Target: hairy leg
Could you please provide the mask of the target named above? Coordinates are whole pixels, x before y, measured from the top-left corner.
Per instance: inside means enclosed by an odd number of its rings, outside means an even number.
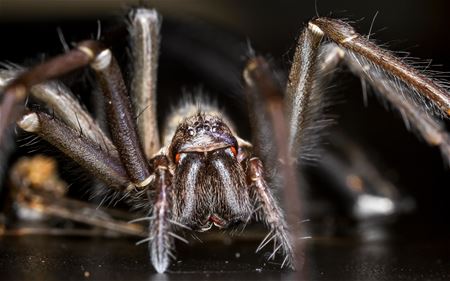
[[[273,75],[273,73],[266,61],[260,57],[256,57],[249,60],[244,72],[244,77],[246,84],[247,96],[249,100],[250,108],[249,108],[252,124],[252,132],[258,139],[259,143],[267,142],[271,139],[275,145],[275,154],[271,157],[265,157],[266,161],[274,161],[268,163],[264,161],[264,165],[269,165],[277,169],[280,177],[282,197],[286,213],[287,223],[289,226],[289,232],[285,231],[285,227],[280,227],[284,230],[281,235],[283,241],[282,245],[289,260],[291,256],[294,260],[290,261],[292,266],[301,269],[303,264],[303,254],[299,240],[301,236],[300,223],[301,219],[301,200],[299,192],[296,169],[289,150],[287,142],[289,134],[284,114],[284,105],[281,88]],[[261,173],[263,168],[262,164],[251,164],[250,169],[254,169],[249,178],[259,187],[260,200],[269,208],[263,211],[263,216],[268,223],[271,229],[280,229],[279,225],[275,224],[272,220],[276,203],[272,196],[267,193],[266,181]],[[256,146],[254,153],[257,155],[264,155],[265,151],[257,150],[261,147]],[[271,135],[261,136],[260,131],[271,132]],[[275,213],[279,216],[280,213],[279,208]],[[285,222],[276,222],[283,225]],[[292,238],[286,233],[291,233]]]
[[[48,80],[55,78],[79,68],[89,65],[94,59],[99,50],[96,43],[92,41],[83,41],[76,48],[64,54],[51,59],[28,70],[20,75],[9,83],[3,90],[2,100],[0,102],[0,141],[2,141],[7,128],[13,124],[22,114],[24,109],[23,105],[30,87]],[[90,49],[89,53],[84,52],[85,49]]]
[[[43,63],[23,73],[6,86],[4,93],[4,98],[0,107],[7,109],[1,113],[7,115],[9,123],[18,117],[7,113],[16,107],[20,107],[21,103],[30,87],[61,75],[74,69],[90,64],[96,72],[105,98],[106,107],[109,115],[113,139],[117,147],[122,164],[134,186],[142,188],[150,182],[151,177],[147,161],[142,151],[135,128],[130,104],[120,70],[114,58],[109,50],[104,48],[97,41],[84,41],[78,45],[76,49]],[[67,152],[72,151],[77,159],[85,164],[89,164],[89,168],[95,167],[100,169],[95,171],[100,173],[101,165],[84,157],[88,157],[88,155],[79,158],[74,150],[69,148],[70,140],[58,138],[57,143],[69,142],[63,145]],[[41,121],[37,113],[23,120],[23,124],[29,127],[30,121],[35,119]],[[115,163],[115,171],[119,173],[119,166]],[[14,96],[12,105],[8,98]],[[42,133],[43,126],[37,126]],[[9,124],[3,123],[5,128]],[[112,181],[106,177],[107,182]],[[23,112],[20,108],[17,112]],[[56,136],[61,135],[54,132]],[[106,174],[111,170],[107,169]],[[110,163],[112,161],[102,161]]]
[[[438,81],[434,80],[412,67],[408,65],[388,51],[379,47],[364,36],[359,34],[348,24],[340,20],[325,18],[316,18],[309,23],[309,26],[322,32],[325,36],[344,49],[356,53],[375,66],[380,68],[385,72],[407,85],[414,90],[411,94],[417,95],[419,102],[423,102],[425,97],[428,102],[427,104],[432,105],[437,108],[433,113],[449,117],[450,115],[450,94]]]
[[[259,251],[271,242],[274,242],[274,250],[270,257],[270,258],[274,258],[279,249],[283,253],[284,259],[281,267],[287,266],[296,267],[293,245],[293,240],[288,230],[283,213],[266,182],[264,178],[263,163],[257,158],[250,158],[248,165],[247,173],[250,182],[251,190],[255,197],[258,210],[263,221],[270,230],[269,234],[265,238],[255,252]]]
[[[66,54],[56,57],[23,73],[2,87],[0,98],[0,159],[2,163],[0,167],[2,170],[0,173],[0,181],[3,181],[2,177],[4,173],[2,165],[7,162],[8,158],[13,146],[14,138],[14,134],[13,125],[17,119],[21,117],[24,111],[24,104],[27,97],[27,93],[30,87],[52,78],[54,78],[71,71],[89,64],[93,59],[78,49],[74,49]],[[80,47],[90,45],[90,41],[80,43]]]
[[[159,33],[161,22],[161,18],[155,10],[150,10],[142,8],[131,11],[130,15],[130,23],[129,27],[130,33],[130,40],[133,63],[133,78],[131,88],[131,96],[133,101],[134,109],[137,121],[137,129],[145,154],[148,160],[160,149],[160,141],[157,123],[156,96],[157,73],[159,50]]]
[[[174,244],[174,238],[180,238],[173,232],[173,227],[171,222],[172,200],[172,175],[170,174],[168,166],[169,162],[166,156],[161,155],[155,157],[152,162],[155,173],[154,189],[156,193],[154,204],[151,214],[151,219],[149,229],[149,248],[151,257],[151,261],[157,272],[161,273],[165,272],[169,265],[171,255],[171,250]]]
[[[96,57],[91,65],[95,72],[102,92],[105,98],[105,108],[109,121],[109,125],[113,141],[117,148],[122,163],[130,179],[136,187],[142,188],[148,185],[152,179],[147,160],[142,149],[141,143],[138,136],[130,102],[120,69],[114,57],[109,49],[103,49]],[[85,50],[89,53],[89,48]]]
[[[286,98],[285,102],[287,111],[287,119],[289,123],[289,135],[288,144],[291,155],[300,157],[304,154],[301,148],[306,147],[305,142],[308,135],[306,131],[309,124],[310,116],[313,115],[317,105],[314,100],[320,98],[315,81],[317,78],[317,63],[319,52],[319,47],[323,36],[323,32],[309,25],[301,34],[297,44],[296,52],[294,56],[294,61],[292,65],[286,90]]]
[[[316,35],[316,40],[308,40],[306,35],[301,35],[291,71],[288,87],[288,100],[295,101],[287,103],[288,108],[293,107],[288,111],[299,115],[298,116],[290,115],[290,148],[294,155],[301,158],[307,152],[304,144],[309,136],[307,129],[302,125],[317,105],[314,101],[315,97],[321,95],[320,91],[316,91],[315,85],[321,84],[324,76],[332,71],[342,62],[347,65],[354,74],[361,78],[363,82],[372,86],[377,94],[387,101],[400,112],[408,128],[414,129],[431,145],[439,147],[447,162],[450,160],[450,138],[442,122],[432,115],[437,112],[444,110],[446,103],[450,103],[450,93],[437,82],[404,63],[387,51],[380,48],[364,37],[356,33],[350,25],[338,20],[320,18],[311,21],[303,34]],[[322,45],[317,44],[317,39],[327,36],[335,42]],[[300,70],[310,72],[300,74]]]
[[[55,118],[45,113],[39,112],[33,112],[23,116],[23,118],[18,122],[18,126],[24,130],[38,135],[56,147],[83,167],[88,171],[101,179],[106,183],[118,190],[135,188],[130,182],[124,169],[119,159],[109,154],[103,150],[95,143],[85,137],[77,131],[69,127]]]
[[[83,135],[99,145],[104,150],[117,157],[117,149],[108,137],[106,136],[92,116],[85,110],[67,87],[62,83],[58,81],[51,81],[38,84],[31,87],[30,92],[31,97],[40,103],[68,126],[75,130],[79,130]],[[11,69],[0,70],[0,89],[5,86],[21,73],[20,69],[10,68]]]
[[[450,135],[446,130],[444,123],[433,116],[423,107],[419,106],[413,100],[409,94],[411,90],[403,83],[394,79],[390,79],[388,75],[366,60],[362,57],[350,51],[345,51],[344,62],[354,74],[358,76],[363,80],[368,82],[375,92],[391,104],[395,108],[399,111],[404,121],[407,128],[419,133],[429,145],[439,147],[446,162],[450,165]]]

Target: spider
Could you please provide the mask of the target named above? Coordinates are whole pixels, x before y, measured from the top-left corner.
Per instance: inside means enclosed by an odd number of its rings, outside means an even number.
[[[0,139],[3,143],[11,134],[11,124],[16,121],[20,128],[37,135],[49,142],[105,183],[111,190],[123,194],[131,202],[150,214],[140,220],[149,221],[148,237],[141,242],[149,242],[151,261],[157,272],[165,272],[169,266],[175,239],[185,240],[175,232],[179,229],[206,231],[213,227],[224,228],[237,224],[245,224],[254,217],[263,221],[269,229],[258,250],[273,242],[274,249],[269,259],[281,252],[282,258],[281,266],[302,267],[300,232],[298,221],[300,210],[295,166],[297,158],[306,155],[308,147],[308,130],[317,126],[321,112],[321,85],[340,64],[346,64],[352,72],[373,87],[377,93],[400,111],[405,119],[429,144],[439,147],[447,161],[450,157],[450,138],[439,118],[447,118],[450,114],[450,94],[439,82],[431,79],[358,33],[346,22],[329,18],[319,17],[310,21],[300,36],[286,88],[282,87],[265,58],[252,54],[242,74],[247,95],[252,134],[252,142],[241,139],[229,118],[215,106],[200,99],[189,101],[176,108],[159,131],[156,120],[156,76],[158,52],[160,17],[156,11],[142,8],[130,12],[130,32],[133,56],[133,78],[129,95],[122,77],[121,71],[111,51],[99,41],[92,40],[80,42],[76,48],[23,72],[11,70],[2,73],[2,79],[7,80],[0,105]],[[67,88],[57,82],[46,82],[76,69],[90,66],[96,74],[105,102],[111,139],[101,130],[92,117],[73,98]],[[29,92],[52,110],[53,115],[40,110],[31,110],[22,108]],[[279,186],[283,192],[286,216],[273,193],[272,186]],[[275,171],[279,176],[275,179],[268,177]]]

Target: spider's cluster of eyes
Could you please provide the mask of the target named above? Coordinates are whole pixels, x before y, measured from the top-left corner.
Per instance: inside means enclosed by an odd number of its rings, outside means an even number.
[[[189,136],[193,136],[197,133],[201,132],[202,131],[206,131],[217,132],[219,129],[219,124],[215,123],[211,125],[210,124],[208,121],[201,122],[197,121],[193,124],[193,127],[188,127],[187,132]]]

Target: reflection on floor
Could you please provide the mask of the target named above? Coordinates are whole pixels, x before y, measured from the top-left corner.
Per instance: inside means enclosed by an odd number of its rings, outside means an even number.
[[[155,274],[150,264],[146,246],[134,246],[135,239],[115,238],[91,238],[80,236],[50,236],[46,235],[4,236],[0,238],[0,275],[3,280],[81,280],[261,280],[292,280],[296,278],[292,271],[279,269],[280,260],[266,262],[265,258],[270,252],[270,246],[266,252],[255,254],[254,252],[261,238],[258,232],[249,231],[246,235],[229,238],[227,234],[200,236],[202,243],[192,237],[189,245],[177,244],[177,260],[171,265],[169,273],[162,275]],[[306,279],[315,280],[450,280],[450,241],[447,235],[426,239],[415,230],[416,226],[408,225],[390,234],[385,228],[359,231],[360,235],[336,237],[315,237],[307,241],[305,270],[303,274]]]

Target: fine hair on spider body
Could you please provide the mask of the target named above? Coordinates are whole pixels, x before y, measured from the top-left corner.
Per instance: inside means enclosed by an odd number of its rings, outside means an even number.
[[[308,159],[311,147],[310,130],[322,129],[327,123],[321,123],[321,85],[339,65],[344,64],[358,77],[375,89],[378,95],[399,111],[408,125],[416,131],[431,145],[439,147],[445,159],[450,162],[450,138],[441,119],[450,117],[450,94],[444,86],[373,43],[366,37],[359,34],[346,22],[330,18],[318,17],[310,21],[300,35],[285,92],[265,58],[252,55],[243,71],[243,78],[247,99],[252,138],[250,142],[242,139],[229,118],[213,104],[195,98],[174,108],[162,128],[158,128],[156,104],[156,86],[160,36],[161,18],[155,10],[139,8],[129,13],[129,31],[133,62],[131,88],[127,89],[121,70],[111,50],[96,39],[80,42],[74,49],[25,71],[10,69],[0,72],[0,85],[3,89],[0,102],[0,142],[12,137],[11,125],[16,122],[21,129],[37,135],[50,143],[106,184],[113,191],[124,195],[131,203],[147,212],[148,216],[134,221],[149,221],[148,237],[137,243],[149,243],[150,260],[157,272],[162,273],[169,269],[176,239],[187,242],[176,230],[207,231],[213,227],[224,228],[237,224],[245,224],[252,219],[259,219],[268,227],[268,233],[259,246],[257,252],[272,242],[274,246],[269,259],[281,255],[281,267],[301,268],[303,264],[300,199],[296,166],[299,159]],[[61,82],[48,82],[76,69],[90,66],[94,72],[102,94],[111,138],[104,132]],[[24,107],[28,94],[52,110],[53,116],[41,110],[30,110]],[[274,194],[273,179],[269,178],[267,171],[277,171],[284,209]]]

